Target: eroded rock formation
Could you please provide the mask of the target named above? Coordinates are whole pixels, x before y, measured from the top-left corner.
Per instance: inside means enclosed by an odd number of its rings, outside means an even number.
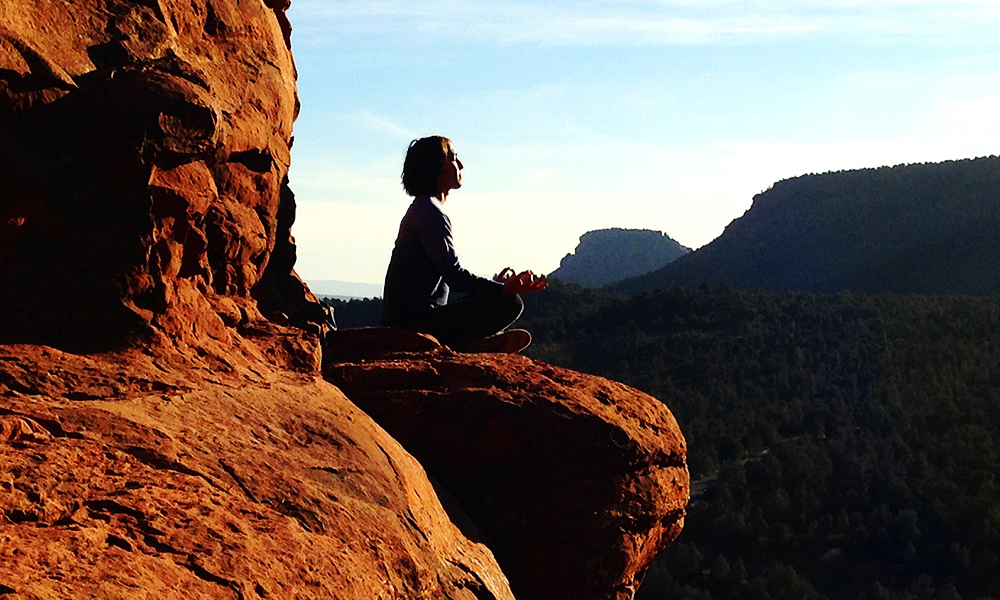
[[[320,340],[325,314],[293,271],[295,203],[287,182],[291,129],[297,108],[286,0],[6,0],[0,4],[0,595],[30,598],[159,597],[513,600],[511,589],[493,554],[501,555],[521,598],[630,598],[647,564],[679,531],[688,494],[683,439],[665,407],[625,387],[518,358],[457,357],[424,336],[345,331],[327,353],[327,377],[342,384],[435,473],[433,485],[419,462],[335,387],[322,380]]]
[[[0,234],[0,332],[8,340],[52,343],[90,348],[112,346],[125,337],[157,330],[173,337],[189,335],[194,322],[239,311],[217,305],[220,297],[232,298],[243,312],[242,320],[254,319],[255,304],[245,301],[266,272],[272,252],[284,257],[291,254],[289,230],[294,211],[286,184],[292,125],[298,106],[284,3],[234,0],[153,1],[85,0],[74,2],[13,0],[0,3]]]
[[[460,503],[478,526],[511,582],[513,592],[521,600],[565,600],[632,599],[651,560],[680,534],[689,494],[684,439],[670,411],[658,400],[621,384],[533,361],[521,356],[458,355],[440,347],[430,352],[369,354],[349,363],[342,353],[323,370],[327,379],[342,389],[422,463]],[[330,341],[335,352],[343,334],[349,347],[368,336],[367,348],[377,348],[383,333],[375,329],[338,333]],[[410,348],[418,349],[423,338],[417,335]]]

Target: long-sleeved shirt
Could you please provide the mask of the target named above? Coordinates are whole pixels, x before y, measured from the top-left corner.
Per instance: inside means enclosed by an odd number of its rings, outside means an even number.
[[[440,201],[430,196],[419,196],[414,199],[402,220],[385,278],[381,324],[406,328],[421,314],[447,303],[450,289],[471,294],[501,294],[504,287],[501,283],[475,275],[462,267],[455,251],[450,219],[443,211]]]

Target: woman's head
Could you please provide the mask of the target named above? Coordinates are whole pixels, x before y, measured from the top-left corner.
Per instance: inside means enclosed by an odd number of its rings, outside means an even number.
[[[408,195],[413,196],[446,194],[450,189],[456,189],[461,186],[461,165],[450,139],[440,136],[431,136],[412,141],[407,152],[402,171],[402,184]]]

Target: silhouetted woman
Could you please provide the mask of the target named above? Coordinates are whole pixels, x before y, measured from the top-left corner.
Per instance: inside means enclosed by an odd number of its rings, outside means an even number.
[[[412,141],[408,149],[402,172],[402,187],[414,198],[401,223],[384,283],[381,324],[429,334],[454,350],[476,352],[518,352],[529,344],[531,337],[527,331],[517,329],[503,331],[521,315],[524,306],[519,294],[537,291],[547,287],[544,277],[535,277],[529,270],[516,275],[509,267],[492,279],[480,277],[461,267],[453,242],[451,222],[442,209],[450,192],[461,187],[463,166],[450,140],[439,135]],[[451,290],[468,294],[463,299],[448,304]]]

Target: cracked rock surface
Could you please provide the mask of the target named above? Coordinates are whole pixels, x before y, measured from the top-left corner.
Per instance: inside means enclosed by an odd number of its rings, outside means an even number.
[[[171,348],[148,347],[106,355],[78,356],[50,348],[0,346],[0,563],[0,584],[12,598],[335,598],[365,600],[376,598],[446,598],[456,600],[513,600],[505,578],[485,545],[469,540],[453,523],[418,462],[333,386],[313,376],[253,364],[253,368],[221,370],[212,362],[180,356]],[[24,372],[31,371],[49,387],[25,383]],[[72,389],[93,390],[85,395],[59,391]]]

